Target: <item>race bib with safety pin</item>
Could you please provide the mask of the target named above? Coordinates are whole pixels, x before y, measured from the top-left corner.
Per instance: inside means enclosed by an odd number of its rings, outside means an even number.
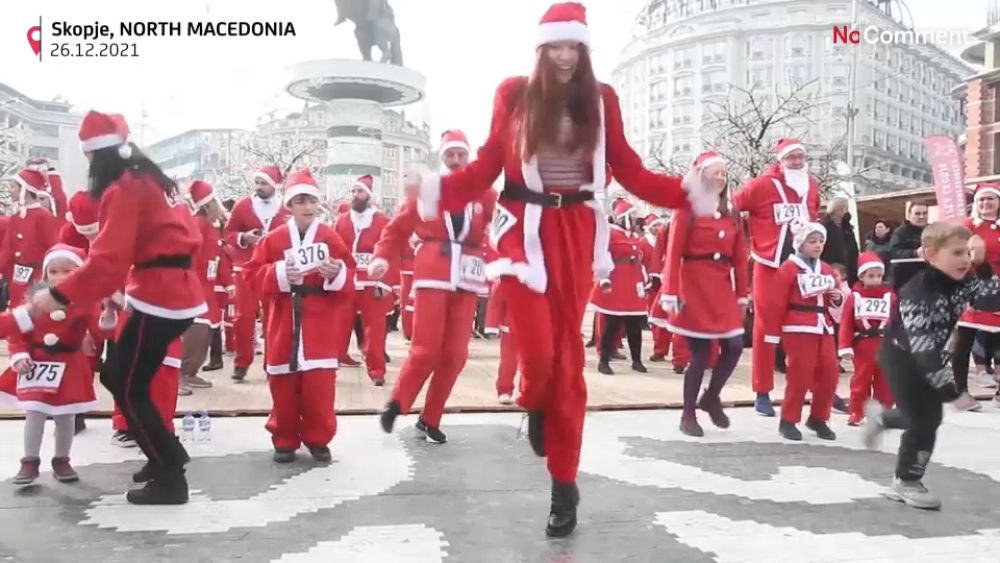
[[[804,274],[798,274],[797,279],[800,293],[804,297],[812,297],[830,290],[835,287],[835,282],[833,276],[827,275],[806,273]]]
[[[468,282],[479,283],[485,283],[486,279],[485,274],[485,263],[482,257],[475,256],[463,255],[461,258],[461,273],[462,279]]]
[[[888,297],[882,298],[869,298],[861,297],[855,300],[855,317],[861,319],[888,320],[890,312],[890,302]]]
[[[285,252],[286,261],[291,260],[300,272],[306,273],[316,269],[329,258],[329,250],[327,244],[320,242],[288,249]]]
[[[61,384],[66,368],[65,362],[35,362],[31,370],[25,373],[19,374],[17,387],[18,391],[38,391],[46,393],[57,393]]]
[[[775,223],[779,225],[789,224],[798,220],[808,220],[808,214],[805,205],[800,203],[775,203],[773,208]]]
[[[496,215],[493,220],[489,235],[490,244],[495,248],[501,238],[515,226],[518,222],[516,216],[501,205],[497,203],[496,208]]]
[[[208,262],[207,273],[207,279],[210,281],[214,281],[217,277],[220,260],[219,257]]]

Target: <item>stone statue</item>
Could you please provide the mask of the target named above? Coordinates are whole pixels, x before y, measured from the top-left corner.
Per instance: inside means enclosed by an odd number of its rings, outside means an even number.
[[[337,25],[349,20],[355,23],[355,34],[360,52],[364,60],[372,61],[371,48],[377,46],[382,54],[380,62],[402,66],[402,54],[400,44],[400,33],[394,21],[394,13],[387,0],[335,0],[338,16]]]

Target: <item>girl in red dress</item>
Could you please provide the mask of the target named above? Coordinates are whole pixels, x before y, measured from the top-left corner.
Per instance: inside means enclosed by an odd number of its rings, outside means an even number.
[[[704,188],[717,196],[717,211],[711,215],[697,216],[686,210],[677,212],[671,224],[660,304],[669,317],[667,328],[676,338],[685,337],[691,351],[691,360],[686,369],[683,390],[683,411],[679,430],[688,435],[700,438],[704,433],[696,418],[696,408],[706,411],[716,427],[728,429],[729,421],[722,407],[720,392],[735,368],[743,349],[744,322],[749,292],[746,263],[749,257],[743,229],[738,216],[730,210],[728,203],[725,162],[716,152],[705,152],[695,160],[692,169],[704,183]],[[705,369],[709,366],[713,340],[721,344],[721,353],[713,368],[711,382],[699,401],[697,400]]]
[[[12,482],[16,485],[32,484],[39,475],[41,442],[47,417],[55,421],[55,456],[51,461],[54,478],[61,482],[78,481],[78,475],[70,464],[70,451],[73,439],[76,414],[93,410],[96,405],[93,377],[93,365],[83,349],[94,346],[92,341],[112,336],[113,326],[99,326],[100,306],[72,306],[64,310],[55,311],[51,314],[34,318],[28,331],[11,337],[9,341],[11,367],[0,376],[0,396],[14,400],[25,412],[25,454],[19,471]],[[57,243],[46,253],[42,265],[44,285],[56,284],[84,263],[84,250]]]

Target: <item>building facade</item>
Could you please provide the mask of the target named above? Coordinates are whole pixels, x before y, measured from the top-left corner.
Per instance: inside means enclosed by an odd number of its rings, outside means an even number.
[[[246,147],[252,145],[253,133],[238,129],[194,129],[172,136],[149,145],[145,150],[148,156],[161,167],[166,175],[181,183],[198,179],[211,183],[219,190],[221,199],[242,197],[250,192]]]
[[[987,12],[987,26],[974,34],[979,42],[962,52],[962,59],[977,66],[977,71],[969,75],[953,92],[956,98],[961,100],[966,120],[965,149],[966,183],[972,185],[980,182],[1000,181],[1000,112],[1000,97],[996,94],[1000,83],[1000,0],[990,0]]]
[[[71,103],[61,100],[43,101],[30,98],[8,85],[0,83],[0,177],[8,175],[21,166],[30,158],[44,157],[61,172],[66,190],[73,192],[84,187],[87,176],[87,162],[81,150],[78,135],[82,115],[73,111]]]
[[[620,93],[626,132],[642,155],[688,163],[705,148],[705,127],[719,103],[725,104],[733,87],[754,92],[754,96],[773,102],[779,94],[799,86],[816,101],[800,122],[803,140],[812,146],[846,147],[850,104],[849,83],[855,68],[854,170],[869,170],[857,188],[862,194],[915,188],[931,183],[930,168],[921,142],[925,136],[937,134],[960,135],[963,131],[960,107],[950,96],[953,86],[969,73],[968,66],[936,46],[927,43],[846,45],[833,42],[833,29],[851,22],[851,0],[650,0],[637,17],[633,41],[623,50],[622,61],[614,73],[614,84]],[[886,0],[859,0],[858,25],[893,31],[907,29]],[[789,132],[775,128],[767,146]]]

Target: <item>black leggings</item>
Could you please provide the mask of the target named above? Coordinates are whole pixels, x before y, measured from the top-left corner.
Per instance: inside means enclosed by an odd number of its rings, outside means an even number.
[[[878,363],[882,368],[893,392],[899,415],[893,423],[901,422],[904,429],[900,442],[895,473],[896,477],[902,480],[911,481],[922,479],[936,443],[936,433],[943,416],[942,399],[938,392],[927,383],[917,366],[911,354],[896,347],[890,343],[885,343],[878,353]]]
[[[112,394],[128,422],[128,426],[137,443],[150,462],[163,467],[181,467],[191,459],[178,439],[166,427],[150,396],[150,385],[165,358],[169,344],[183,334],[192,323],[192,319],[167,319],[136,311],[132,311],[117,341],[112,358],[112,365],[102,376],[102,383]]]
[[[969,365],[970,356],[979,330],[959,325],[957,330],[954,353],[951,360],[954,379],[959,392],[964,392],[968,390]],[[987,351],[996,350],[1000,347],[1000,333],[982,332],[982,344]]]
[[[604,330],[601,336],[601,361],[605,363],[609,362],[614,348],[614,341],[622,324],[624,325],[632,362],[641,362],[641,353],[643,329],[647,321],[645,315],[627,316],[605,315]]]

